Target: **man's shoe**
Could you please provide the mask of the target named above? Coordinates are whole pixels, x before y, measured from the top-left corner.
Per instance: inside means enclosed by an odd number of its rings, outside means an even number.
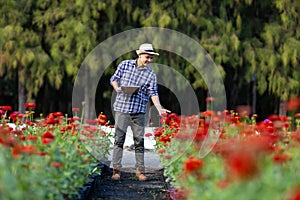
[[[143,174],[139,173],[139,175],[137,172],[136,177],[137,177],[139,181],[146,181],[147,179],[147,177]]]
[[[139,169],[139,166],[136,170],[136,177],[137,177],[139,181],[146,181],[147,179],[147,177],[141,172],[144,171],[144,170]]]
[[[120,180],[120,176],[121,176],[120,170],[114,169],[113,170],[113,174],[111,178],[112,178],[112,180],[116,181]]]

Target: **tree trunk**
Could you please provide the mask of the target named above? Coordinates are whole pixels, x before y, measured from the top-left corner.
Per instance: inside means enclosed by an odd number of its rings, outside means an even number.
[[[24,105],[26,100],[25,93],[25,87],[24,83],[21,82],[21,78],[20,77],[21,75],[20,70],[20,66],[18,69],[17,79],[18,87],[18,111],[22,113],[25,113],[25,109]]]
[[[252,81],[252,113],[255,114],[256,114],[256,108],[257,98],[256,94],[257,90],[256,86],[257,88],[256,84],[257,84],[256,74],[253,74]]]
[[[286,105],[286,101],[281,101],[279,105],[279,115],[286,116],[287,114]]]
[[[21,82],[18,78],[18,111],[22,113],[26,112],[25,111],[24,105],[25,103],[25,87],[23,83],[21,83]]]
[[[90,114],[90,97],[89,93],[90,94],[89,81],[89,68],[87,67],[85,67],[85,75],[84,92],[84,115],[83,119],[84,123],[88,118],[89,120]]]

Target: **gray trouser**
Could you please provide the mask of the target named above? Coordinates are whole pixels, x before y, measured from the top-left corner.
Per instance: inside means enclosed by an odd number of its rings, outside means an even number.
[[[134,114],[128,114],[119,112],[115,112],[115,133],[114,137],[113,158],[113,168],[118,169],[122,167],[121,162],[122,162],[123,150],[124,143],[128,126],[132,126],[131,127],[133,134],[134,145],[135,147],[136,168],[140,168],[143,169],[144,167],[144,141],[145,119],[145,115],[144,113]]]

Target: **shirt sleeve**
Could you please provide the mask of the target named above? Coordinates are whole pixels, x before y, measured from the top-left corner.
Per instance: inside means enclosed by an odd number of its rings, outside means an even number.
[[[122,61],[118,66],[117,69],[113,75],[110,79],[110,85],[113,81],[117,81],[119,84],[120,79],[122,76],[124,69],[124,65]]]
[[[153,96],[159,95],[158,94],[157,78],[156,76],[153,72],[153,77],[149,85],[148,89],[148,93],[150,97]]]

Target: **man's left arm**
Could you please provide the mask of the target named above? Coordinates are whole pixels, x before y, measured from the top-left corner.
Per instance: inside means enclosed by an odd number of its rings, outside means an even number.
[[[151,99],[154,105],[158,111],[160,116],[161,116],[165,114],[169,113],[172,111],[163,108],[160,103],[159,97],[158,95],[155,95],[151,96]]]

